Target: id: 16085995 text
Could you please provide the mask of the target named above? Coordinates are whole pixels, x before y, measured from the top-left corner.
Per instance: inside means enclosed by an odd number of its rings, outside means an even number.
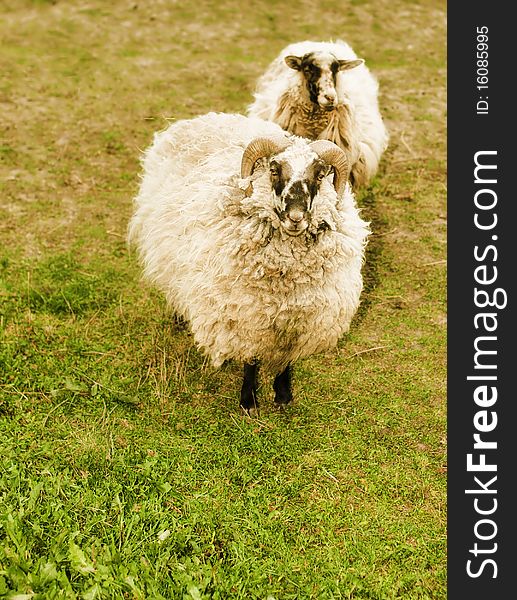
[[[478,26],[476,29],[477,38],[476,36],[476,86],[479,94],[479,98],[476,103],[476,114],[481,115],[488,115],[488,26]]]

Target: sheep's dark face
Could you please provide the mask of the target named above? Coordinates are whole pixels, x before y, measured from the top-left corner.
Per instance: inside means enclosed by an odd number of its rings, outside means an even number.
[[[336,90],[337,76],[339,72],[353,68],[363,63],[363,59],[345,60],[339,60],[333,54],[325,52],[312,52],[299,57],[292,55],[285,57],[285,63],[292,69],[299,71],[303,75],[310,101],[314,104],[325,110],[331,111],[338,105],[338,96]]]
[[[310,220],[310,215],[314,198],[318,194],[322,181],[329,173],[331,168],[321,158],[314,158],[304,164],[294,164],[283,159],[274,157],[269,162],[271,187],[275,195],[276,211],[280,219],[282,228],[291,236],[298,236],[308,228]]]

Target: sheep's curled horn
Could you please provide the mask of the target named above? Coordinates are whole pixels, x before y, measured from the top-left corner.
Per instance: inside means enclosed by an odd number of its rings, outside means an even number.
[[[250,176],[253,170],[255,164],[260,158],[267,157],[280,153],[286,149],[291,143],[288,138],[282,135],[275,136],[255,138],[248,144],[244,151],[241,163],[241,178],[244,179]],[[334,184],[338,197],[341,196],[349,176],[349,164],[344,151],[335,144],[326,140],[318,140],[310,143],[310,147],[323,161],[335,168]],[[246,191],[246,195],[251,195],[252,189],[251,184]]]
[[[247,145],[244,151],[241,162],[241,178],[244,179],[250,176],[253,171],[255,163],[261,158],[270,156],[281,152],[287,148],[290,144],[289,139],[283,135],[255,138]],[[253,190],[251,182],[245,192],[246,196],[251,196]]]
[[[344,151],[334,143],[327,140],[318,140],[310,143],[310,148],[326,163],[334,167],[335,173],[333,182],[338,198],[341,197],[350,174],[350,164]]]

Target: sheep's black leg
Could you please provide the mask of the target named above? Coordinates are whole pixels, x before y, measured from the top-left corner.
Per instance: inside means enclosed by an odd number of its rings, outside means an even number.
[[[258,413],[257,388],[258,371],[259,366],[257,362],[249,364],[244,364],[243,382],[241,390],[240,405],[248,415],[252,415]]]
[[[292,372],[292,366],[289,364],[282,373],[278,374],[275,378],[273,386],[275,393],[275,403],[278,405],[286,405],[293,399],[291,386]]]

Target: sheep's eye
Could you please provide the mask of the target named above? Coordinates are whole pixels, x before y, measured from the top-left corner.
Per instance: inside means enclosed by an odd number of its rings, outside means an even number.
[[[279,174],[278,169],[277,167],[271,167],[270,169],[270,173],[272,177],[278,177]]]
[[[317,180],[321,182],[323,180],[325,176],[324,172],[320,172],[317,176]]]

